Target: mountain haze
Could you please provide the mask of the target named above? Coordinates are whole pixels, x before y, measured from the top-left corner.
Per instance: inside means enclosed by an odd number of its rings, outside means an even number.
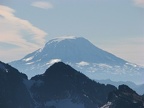
[[[111,79],[108,79],[104,80],[97,80],[95,81],[106,85],[109,84],[114,85],[116,87],[120,86],[118,85],[123,85],[123,84],[127,85],[134,90],[140,95],[143,95],[144,93],[144,84],[142,84],[138,85],[132,82],[128,81],[116,81],[118,82],[114,81],[110,80]]]
[[[129,63],[130,62],[124,60],[93,45],[91,42],[84,38],[80,37],[62,37],[60,38],[56,38],[51,40],[46,43],[44,47],[27,55],[23,58],[19,60],[11,62],[10,64],[20,70],[27,74],[29,78],[37,74],[41,74],[43,72],[49,67],[56,62],[62,61],[69,64],[70,65],[74,68],[82,72],[89,77],[93,79],[97,78],[98,79],[110,79],[116,81],[132,81],[138,83],[142,83],[144,79],[140,76],[144,75],[144,68],[135,64]]]

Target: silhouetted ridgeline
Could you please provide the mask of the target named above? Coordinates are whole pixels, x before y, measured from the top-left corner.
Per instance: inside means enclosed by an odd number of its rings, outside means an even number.
[[[0,62],[0,108],[98,108],[101,106],[105,105],[108,101],[112,103],[112,105],[111,103],[112,108],[122,108],[120,107],[116,107],[114,106],[119,106],[119,103],[123,103],[123,99],[133,105],[137,105],[137,107],[135,108],[143,108],[142,104],[144,103],[142,96],[140,96],[135,92],[126,86],[120,86],[118,90],[114,86],[110,85],[106,85],[98,83],[88,78],[88,77],[77,71],[68,65],[65,64],[61,62],[56,63],[49,68],[48,68],[44,74],[34,76],[29,80],[28,80],[26,75],[21,73],[16,69],[7,64]],[[135,96],[132,99],[131,96]],[[115,97],[118,96],[118,98]]]

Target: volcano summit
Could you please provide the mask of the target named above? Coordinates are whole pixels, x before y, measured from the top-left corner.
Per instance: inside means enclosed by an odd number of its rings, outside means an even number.
[[[92,79],[110,79],[116,81],[132,81],[136,83],[142,83],[143,81],[144,72],[144,68],[135,64],[133,64],[116,56],[97,47],[91,43],[91,42],[84,38],[80,37],[63,37],[59,38],[56,38],[48,41],[43,48],[37,50],[27,55],[23,58],[19,60],[11,62],[10,64],[28,75],[28,77],[31,77],[37,74],[43,74],[40,72],[43,72],[49,67],[56,62],[57,62],[61,61],[70,65],[77,70],[82,72],[86,75]]]

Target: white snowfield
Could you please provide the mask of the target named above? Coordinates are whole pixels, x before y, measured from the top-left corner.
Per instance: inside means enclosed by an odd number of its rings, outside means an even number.
[[[111,102],[106,102],[108,103],[103,106],[99,108],[109,108],[112,103]]]

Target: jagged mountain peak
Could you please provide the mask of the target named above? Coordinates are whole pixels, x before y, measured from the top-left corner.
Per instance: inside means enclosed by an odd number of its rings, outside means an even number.
[[[82,80],[84,81],[90,78],[88,78],[88,77],[81,73],[76,70],[69,65],[62,62],[58,62],[56,63],[55,63],[46,70],[44,74],[34,76],[33,78],[32,76],[32,81],[33,79],[37,80],[41,77],[42,79],[44,76],[44,79],[50,80],[54,82],[59,82],[57,83],[64,82],[60,84],[66,83],[71,80],[76,80],[74,79],[78,80],[78,79],[82,81]],[[81,78],[83,79],[80,79]],[[66,87],[66,84],[65,85]]]
[[[49,74],[50,72],[55,75],[58,73],[56,72],[61,72],[65,74],[69,74],[72,73],[73,75],[74,71],[77,71],[70,66],[62,62],[58,62],[56,63],[55,63],[47,69],[45,73],[43,74]]]
[[[0,75],[5,75],[11,77],[16,76],[21,79],[27,79],[27,76],[25,74],[21,73],[15,68],[8,64],[6,64],[0,61]]]
[[[119,85],[118,89],[119,89],[120,92],[125,92],[132,93],[136,94],[136,92],[126,85],[122,84],[124,85]]]
[[[134,91],[126,85],[120,85],[118,90],[117,90],[110,92],[109,96],[108,97],[107,104],[100,108],[144,108],[144,99],[143,97],[139,95]]]
[[[0,61],[0,70],[6,73],[13,72],[19,73],[17,72],[19,71],[8,64],[6,64]]]
[[[2,62],[0,62],[0,108],[32,108],[33,104],[32,99],[31,99],[28,91],[26,87],[23,82],[25,80],[27,80],[27,76],[26,75],[21,73],[16,69],[9,65]]]
[[[47,103],[47,101],[53,101],[58,100],[58,102],[62,100],[69,99],[74,104],[78,103],[78,104],[82,103],[83,107],[78,107],[81,108],[97,108],[97,106],[101,106],[102,105],[106,102],[106,98],[110,91],[116,90],[116,87],[109,85],[100,84],[88,78],[88,77],[72,68],[72,67],[62,62],[58,62],[49,67],[44,74],[38,75],[31,78],[32,79],[30,80],[35,82],[32,87],[31,89],[35,95],[34,99],[36,99],[36,101]],[[57,106],[57,103],[53,103],[49,105],[52,106]],[[43,100],[36,97],[44,97],[44,99]],[[64,107],[67,104],[63,104]]]

